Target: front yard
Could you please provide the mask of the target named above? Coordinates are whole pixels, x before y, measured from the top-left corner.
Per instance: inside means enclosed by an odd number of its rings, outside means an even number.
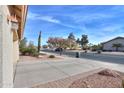
[[[33,62],[38,61],[52,60],[62,60],[63,58],[64,57],[60,57],[55,55],[41,54],[40,53],[39,57],[27,56],[20,56],[20,62],[30,62],[35,61]]]

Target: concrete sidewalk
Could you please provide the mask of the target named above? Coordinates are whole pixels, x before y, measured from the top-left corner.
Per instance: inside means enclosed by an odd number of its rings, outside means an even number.
[[[18,63],[17,67],[16,72],[14,83],[14,87],[30,87],[34,85],[39,84],[45,83],[47,82],[56,80],[64,78],[75,75],[81,73],[96,69],[97,69],[103,66],[101,66],[97,64],[98,65],[94,64],[90,65],[85,61],[86,62],[77,62],[76,58],[74,61],[74,59],[70,60],[71,59],[67,60],[68,59],[61,61],[57,62],[53,61],[54,62],[30,62],[32,63],[26,62],[22,62]]]
[[[76,75],[81,73],[85,73],[89,71],[92,71],[96,69],[103,68],[108,68],[124,72],[124,65],[117,64],[113,64],[105,62],[90,60],[86,59],[74,58],[68,58],[66,57],[65,59],[58,61],[50,61],[40,62],[42,61],[36,62],[19,62],[17,66],[15,78],[14,83],[14,87],[31,87],[38,84],[43,84],[48,82],[57,80],[65,78],[71,76]]]

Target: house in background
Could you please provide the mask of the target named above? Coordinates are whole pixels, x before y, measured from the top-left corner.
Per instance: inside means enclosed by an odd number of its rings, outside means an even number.
[[[115,38],[110,40],[106,42],[102,43],[102,47],[103,51],[124,51],[124,37],[117,37]]]
[[[13,87],[14,70],[14,65],[16,64],[19,59],[19,43],[23,36],[25,23],[26,21],[27,10],[27,6],[23,5],[0,5],[0,87]]]

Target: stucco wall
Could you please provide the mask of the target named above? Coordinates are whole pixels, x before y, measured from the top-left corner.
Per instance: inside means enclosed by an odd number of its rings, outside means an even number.
[[[14,61],[13,66],[13,76],[15,76],[16,66],[16,65],[19,60],[19,44],[18,40],[17,40],[13,42],[13,63]]]
[[[13,61],[15,65],[19,59],[19,44],[18,40],[17,40],[13,42]]]
[[[13,87],[13,32],[11,30],[11,22],[8,23],[7,20],[7,15],[10,15],[9,11],[7,6],[0,6],[1,12],[0,10],[2,18],[0,31],[1,32],[0,35],[0,45],[1,43],[0,50],[0,58],[1,62],[0,63],[1,63],[1,67],[0,69],[2,72],[0,75],[2,79],[1,78],[2,86],[0,87]]]
[[[120,43],[123,45],[123,47],[122,47],[117,50],[122,51],[124,51],[124,44],[124,39],[116,39],[114,40],[113,40],[104,44],[103,46],[103,50],[111,50],[115,51],[117,49],[111,46],[113,46],[113,44]]]
[[[2,33],[2,29],[0,29],[0,87],[2,87],[2,41],[1,43],[2,39],[2,35],[1,37]],[[0,28],[2,28],[2,11],[1,10],[2,6],[0,6]]]

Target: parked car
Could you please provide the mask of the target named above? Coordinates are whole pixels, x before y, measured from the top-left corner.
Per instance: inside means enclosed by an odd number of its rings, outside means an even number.
[[[58,52],[62,52],[64,50],[61,48],[56,48],[55,51]]]

